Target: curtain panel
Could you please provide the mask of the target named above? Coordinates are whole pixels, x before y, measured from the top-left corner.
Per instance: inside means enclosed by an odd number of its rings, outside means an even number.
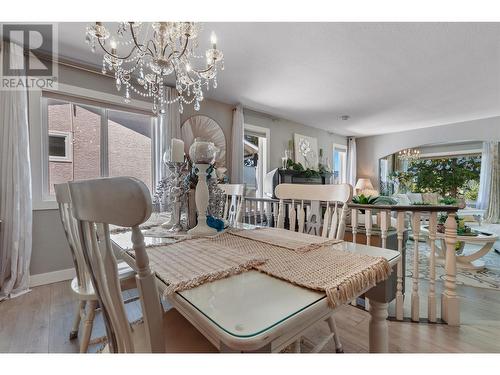
[[[31,169],[29,149],[29,137],[26,89],[0,91],[0,221],[0,284],[0,300],[13,297],[28,291],[29,283],[29,271],[32,247],[32,198]],[[24,59],[23,48],[13,43],[3,42],[1,47],[6,49],[7,58],[17,66],[24,66]]]
[[[356,176],[357,160],[356,141],[355,137],[349,137],[347,140],[347,183],[351,185],[354,188],[356,184]]]
[[[243,174],[244,152],[243,148],[244,146],[244,123],[243,108],[240,103],[233,111],[232,137],[231,141],[232,145],[231,152],[231,183],[243,183]]]

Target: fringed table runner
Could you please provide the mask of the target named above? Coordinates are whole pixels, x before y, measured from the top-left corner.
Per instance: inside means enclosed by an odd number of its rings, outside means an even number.
[[[275,228],[263,227],[259,227],[252,230],[240,230],[236,229],[229,232],[233,235],[285,248],[299,252],[305,252],[327,246],[342,242],[342,240],[332,239],[325,238],[308,234],[291,231]]]
[[[335,245],[327,244],[305,252],[300,252],[284,247],[282,240],[277,240],[278,245],[272,245],[270,239],[266,238],[267,242],[251,239],[263,229],[247,230],[243,236],[241,231],[224,233],[211,237],[188,239],[165,245],[155,245],[147,248],[151,267],[167,285],[165,295],[192,288],[205,283],[246,271],[253,268],[272,276],[306,288],[325,292],[330,306],[336,307],[354,298],[377,283],[387,279],[391,271],[390,265],[385,258],[353,253],[338,249]],[[295,233],[277,229],[288,234]]]
[[[169,295],[175,292],[193,288],[204,283],[241,273],[265,262],[265,258],[245,254],[241,252],[236,252],[232,249],[221,245],[215,248],[213,243],[205,238],[183,240],[168,244],[151,245],[146,248],[152,270],[167,284],[165,295]],[[133,249],[127,252],[133,256]]]
[[[329,245],[306,252],[301,253],[266,243],[244,238],[229,232],[208,239],[217,246],[229,247],[240,253],[256,257],[268,258],[265,263],[254,267],[256,269],[267,274],[306,288],[325,292],[330,306],[336,307],[354,298],[367,289],[388,278],[391,272],[390,266],[385,258],[353,253],[342,250],[336,249],[334,245]],[[248,230],[250,236],[259,230]]]

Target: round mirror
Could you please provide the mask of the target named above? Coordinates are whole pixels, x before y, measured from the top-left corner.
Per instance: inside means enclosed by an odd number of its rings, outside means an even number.
[[[197,137],[213,143],[219,150],[216,156],[215,161],[217,167],[225,167],[226,163],[226,140],[222,129],[216,121],[204,115],[197,115],[189,118],[181,125],[181,132],[182,138],[185,144],[185,150],[186,154],[189,154],[189,148]]]

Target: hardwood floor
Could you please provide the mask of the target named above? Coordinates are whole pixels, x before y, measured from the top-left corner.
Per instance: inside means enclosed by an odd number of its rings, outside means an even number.
[[[78,340],[68,340],[76,302],[71,292],[68,282],[61,282],[35,288],[29,293],[14,299],[0,302],[0,353],[43,353],[78,352],[79,346]],[[441,352],[500,352],[500,291],[459,286],[458,291],[461,297],[462,311],[462,325],[458,327],[450,327],[444,324],[426,324],[389,322],[390,352],[420,352],[424,353]],[[346,353],[368,352],[368,331],[369,313],[351,306],[345,306],[336,313],[337,324]],[[308,339],[303,345],[307,351],[307,341],[315,342],[327,328],[326,324],[313,326],[304,336]],[[97,313],[92,337],[93,341],[104,336],[105,332],[101,314]],[[130,322],[141,317],[141,313],[139,301],[126,304]],[[90,345],[89,352],[96,352],[103,344],[98,342]],[[331,343],[324,348],[324,352],[335,352]],[[125,298],[134,297],[136,290],[126,292]],[[425,281],[420,286],[426,288]]]

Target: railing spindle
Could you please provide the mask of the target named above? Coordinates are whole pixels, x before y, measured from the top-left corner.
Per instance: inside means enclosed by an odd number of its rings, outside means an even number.
[[[371,244],[372,224],[372,218],[371,211],[370,209],[366,209],[365,212],[365,225],[366,241],[366,245],[370,246]]]
[[[442,303],[441,313],[442,319],[450,325],[456,326],[460,324],[459,307],[459,299],[456,290],[456,256],[455,245],[457,241],[457,225],[455,219],[455,213],[449,213],[445,225],[446,258],[445,259],[445,274],[444,291],[442,294],[441,305]]]
[[[338,202],[335,202],[335,204],[333,212],[331,219],[331,222],[329,236],[330,239],[336,238],[338,227],[337,229],[338,221]]]
[[[325,238],[327,237],[328,233],[329,226],[331,213],[329,202],[327,202],[327,206],[323,218],[322,237]],[[321,206],[320,208],[320,214],[321,212]]]
[[[303,233],[304,231],[305,215],[305,211],[304,202],[302,199],[300,206],[297,216],[298,218],[298,231],[299,233]]]
[[[418,322],[420,319],[419,280],[419,244],[420,222],[420,212],[413,212],[412,223],[412,229],[414,240],[413,272],[412,283],[411,306],[411,320]]]
[[[430,248],[429,261],[430,273],[428,301],[428,320],[431,322],[436,322],[437,318],[436,313],[436,307],[435,284],[436,273],[435,264],[435,247],[437,227],[437,212],[431,212],[429,220],[429,238]]]
[[[403,285],[403,256],[406,254],[403,254],[404,225],[405,217],[405,212],[400,210],[397,214],[397,230],[398,250],[401,255],[401,258],[397,265],[397,269],[396,304],[396,319],[402,321],[404,316],[403,311],[404,304]]]
[[[387,244],[388,224],[388,213],[385,209],[380,212],[380,220],[381,240],[381,247],[383,248],[387,248]],[[389,214],[390,216],[390,212],[389,210]]]
[[[357,233],[358,219],[357,210],[356,208],[351,210],[351,220],[352,238],[352,242],[355,243],[357,242]]]

